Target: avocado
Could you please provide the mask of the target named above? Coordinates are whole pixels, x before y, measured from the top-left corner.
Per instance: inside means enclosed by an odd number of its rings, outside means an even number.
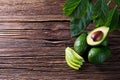
[[[99,45],[100,44],[105,40],[107,36],[109,31],[109,27],[104,26],[100,26],[102,27],[99,27],[93,30],[89,33],[87,37],[87,41],[88,45],[93,46]]]
[[[76,70],[80,70],[79,69],[81,66],[78,64],[73,63],[75,62],[70,61],[69,57],[67,56],[65,56],[66,61],[69,67],[70,67]]]
[[[65,49],[65,59],[68,65],[69,66],[74,69],[76,70],[80,70],[78,69],[82,67],[80,66],[83,65],[84,59],[73,50],[72,48],[68,47]]]
[[[80,70],[78,69],[82,66],[79,65],[79,66],[76,64],[70,61],[67,56],[65,56],[65,60],[66,60],[68,66],[75,70]]]
[[[111,50],[109,48],[105,47],[95,47],[91,48],[91,49],[88,54],[88,60],[90,63],[97,64],[101,64],[108,58],[111,53]]]
[[[83,65],[83,61],[75,60],[77,59],[73,58],[71,54],[67,54],[66,52],[66,55],[69,60],[70,61],[75,64],[78,65]]]
[[[79,55],[83,55],[86,50],[88,46],[86,39],[87,35],[87,33],[83,33],[75,40],[74,45],[74,49]]]
[[[84,60],[81,56],[76,53],[72,48],[68,47],[65,49],[65,53],[70,55],[72,59],[83,62]]]
[[[106,46],[107,48],[108,44],[108,38],[106,38],[101,44],[102,46]]]

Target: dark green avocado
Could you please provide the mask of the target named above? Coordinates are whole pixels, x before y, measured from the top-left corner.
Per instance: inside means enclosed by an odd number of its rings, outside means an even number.
[[[107,48],[108,44],[108,38],[106,38],[101,44],[102,46],[106,46]]]
[[[86,39],[87,35],[87,33],[83,33],[75,40],[74,45],[74,49],[79,55],[83,55],[86,50],[88,46]]]
[[[93,64],[101,64],[110,56],[111,52],[111,50],[109,48],[105,47],[94,47],[93,49],[92,47],[88,54],[88,61]]]

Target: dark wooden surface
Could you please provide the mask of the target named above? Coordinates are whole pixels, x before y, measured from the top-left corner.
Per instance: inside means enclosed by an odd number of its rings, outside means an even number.
[[[79,71],[75,71],[68,67],[65,61],[64,56],[64,49],[68,46],[69,46],[73,47],[73,43],[75,39],[70,37],[69,24],[69,18],[66,18],[62,13],[61,9],[65,0],[0,0],[0,80],[120,80],[120,30],[114,32],[109,35],[109,46],[112,50],[112,54],[109,58],[104,64],[100,65],[94,65],[90,64],[87,62],[85,62],[83,67]],[[88,31],[92,29],[90,26],[87,30]]]

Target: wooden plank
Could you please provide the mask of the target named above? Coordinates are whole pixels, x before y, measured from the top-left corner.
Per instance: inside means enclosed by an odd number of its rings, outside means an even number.
[[[43,46],[61,46],[66,44],[70,45],[73,39],[69,39],[70,37],[69,27],[66,26],[68,26],[68,22],[43,22],[45,23],[41,22],[43,23],[1,23],[0,26],[1,30],[0,28],[0,39],[2,47],[22,47],[20,46],[25,47],[34,46],[38,47]],[[35,44],[30,44],[33,43]],[[64,33],[66,34],[63,34]],[[11,45],[12,44],[14,45]],[[40,45],[37,45],[38,44]]]
[[[39,23],[0,23],[0,37],[6,37],[4,36],[9,37],[19,37],[20,39],[20,35],[22,39],[22,36],[27,38],[27,36],[30,37],[31,37],[31,36],[35,38],[36,37],[36,38],[38,37],[43,39],[44,37],[44,39],[49,37],[50,38],[51,36],[56,38],[63,37],[65,38],[67,34],[68,36],[69,37],[70,37],[69,30],[69,26],[68,22],[43,22]],[[40,36],[33,36],[35,35],[39,35]],[[66,34],[61,33],[63,32],[66,33]]]
[[[27,21],[56,21],[54,20],[58,21],[69,20],[69,18],[68,18],[64,16],[63,17],[62,9],[63,3],[66,1],[62,0],[56,0],[58,1],[52,0],[47,0],[49,1],[43,0],[24,0],[26,1],[20,0],[10,0],[12,1],[6,0],[1,0],[0,3],[0,22],[9,21],[7,22],[22,21],[20,22]]]
[[[62,15],[39,15],[37,16],[0,16],[0,23],[3,22],[27,22],[25,21],[30,22],[43,22],[56,21],[54,22],[59,21],[69,21],[70,19],[69,18]]]
[[[56,14],[60,15],[62,14],[61,9],[63,5],[63,3],[66,1],[62,0],[56,0],[58,1],[52,0],[46,0],[48,1],[44,0],[33,0],[35,1],[31,0],[23,0],[25,1],[21,0],[10,0],[12,1],[6,0],[1,0],[0,3],[0,16],[31,16],[46,15],[51,15],[49,14],[54,15],[58,15]]]

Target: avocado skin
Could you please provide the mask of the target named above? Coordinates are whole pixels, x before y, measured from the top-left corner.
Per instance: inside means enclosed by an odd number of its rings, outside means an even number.
[[[88,61],[88,54],[90,50],[92,47],[93,46],[88,46],[86,50],[82,56],[85,60],[86,61]]]
[[[108,38],[106,38],[100,45],[104,46],[108,46]]]
[[[92,47],[88,54],[88,61],[93,64],[101,64],[108,58],[111,53],[111,50],[109,48],[105,47],[94,47],[93,49]]]
[[[82,33],[76,40],[74,43],[74,49],[79,55],[83,55],[86,50],[88,46],[86,39],[87,35],[87,33]]]

